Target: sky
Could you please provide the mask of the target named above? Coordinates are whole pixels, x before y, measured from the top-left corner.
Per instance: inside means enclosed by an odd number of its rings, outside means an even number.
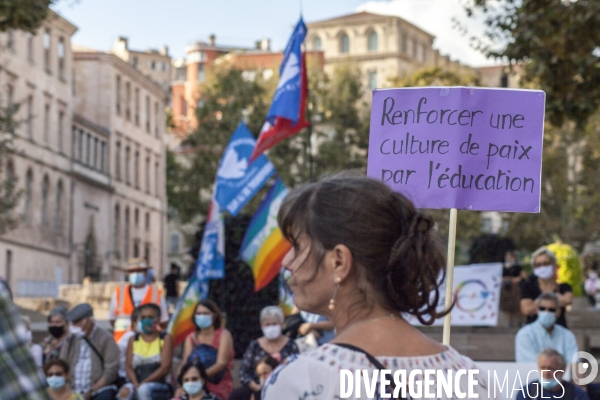
[[[163,45],[167,45],[172,58],[184,57],[185,47],[199,40],[208,41],[208,36],[215,33],[217,44],[253,47],[255,42],[263,38],[270,38],[273,50],[283,49],[301,12],[306,23],[326,19],[359,11],[365,11],[399,16],[435,36],[434,46],[443,54],[472,66],[494,65],[491,61],[470,47],[468,38],[453,27],[453,16],[467,22],[477,31],[478,24],[467,20],[458,0],[335,0],[85,0],[59,0],[52,8],[79,28],[72,40],[73,44],[108,51],[118,36],[128,37],[130,49],[136,50],[157,49]]]

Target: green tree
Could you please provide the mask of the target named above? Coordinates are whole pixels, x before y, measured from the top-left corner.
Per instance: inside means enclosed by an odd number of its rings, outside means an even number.
[[[49,6],[57,1],[52,0],[0,0],[0,32],[12,29],[18,30],[22,30],[34,33],[48,16],[49,12]]]
[[[584,0],[504,0],[492,2],[487,0],[470,0],[466,8],[469,16],[482,12],[486,19],[486,42],[479,47],[489,56],[521,64],[523,85],[540,88],[546,92],[546,113],[548,124],[545,132],[541,214],[537,215],[513,215],[510,230],[522,237],[518,245],[525,244],[531,249],[542,243],[552,241],[555,234],[580,249],[600,221],[593,204],[597,202],[596,157],[590,146],[598,143],[598,135],[591,122],[600,107],[600,32],[600,2]]]

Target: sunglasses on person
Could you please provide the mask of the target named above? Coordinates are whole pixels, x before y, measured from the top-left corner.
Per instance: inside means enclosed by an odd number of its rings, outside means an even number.
[[[538,307],[538,310],[541,311],[548,311],[553,313],[556,312],[556,308],[546,307]]]

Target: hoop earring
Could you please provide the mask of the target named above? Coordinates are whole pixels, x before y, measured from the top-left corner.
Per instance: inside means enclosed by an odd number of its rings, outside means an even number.
[[[334,310],[335,308],[335,299],[340,286],[341,278],[337,277],[335,280],[335,284],[334,291],[332,298],[330,300],[329,307],[328,305],[329,310]]]

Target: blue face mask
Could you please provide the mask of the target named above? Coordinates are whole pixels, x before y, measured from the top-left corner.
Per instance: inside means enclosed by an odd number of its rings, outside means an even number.
[[[195,395],[199,393],[203,388],[203,383],[200,381],[196,381],[194,382],[186,382],[182,384],[183,389],[187,394],[191,395]]]
[[[141,272],[133,272],[135,273],[130,273],[128,278],[130,283],[134,286],[141,286],[146,281],[145,274]]]
[[[556,320],[556,318],[555,314],[548,311],[539,311],[538,314],[537,320],[540,324],[546,328],[550,328],[551,327],[555,324]]]
[[[213,323],[212,316],[208,315],[195,315],[194,318],[195,323],[197,327],[201,329],[205,329],[213,325]]]
[[[59,376],[51,376],[46,378],[47,384],[48,382],[49,387],[55,390],[59,390],[65,386],[65,377]]]
[[[547,381],[544,379],[542,383],[542,387],[545,389],[551,390],[555,388],[559,385],[559,383],[554,377]],[[540,378],[540,381],[542,381],[542,378]]]

